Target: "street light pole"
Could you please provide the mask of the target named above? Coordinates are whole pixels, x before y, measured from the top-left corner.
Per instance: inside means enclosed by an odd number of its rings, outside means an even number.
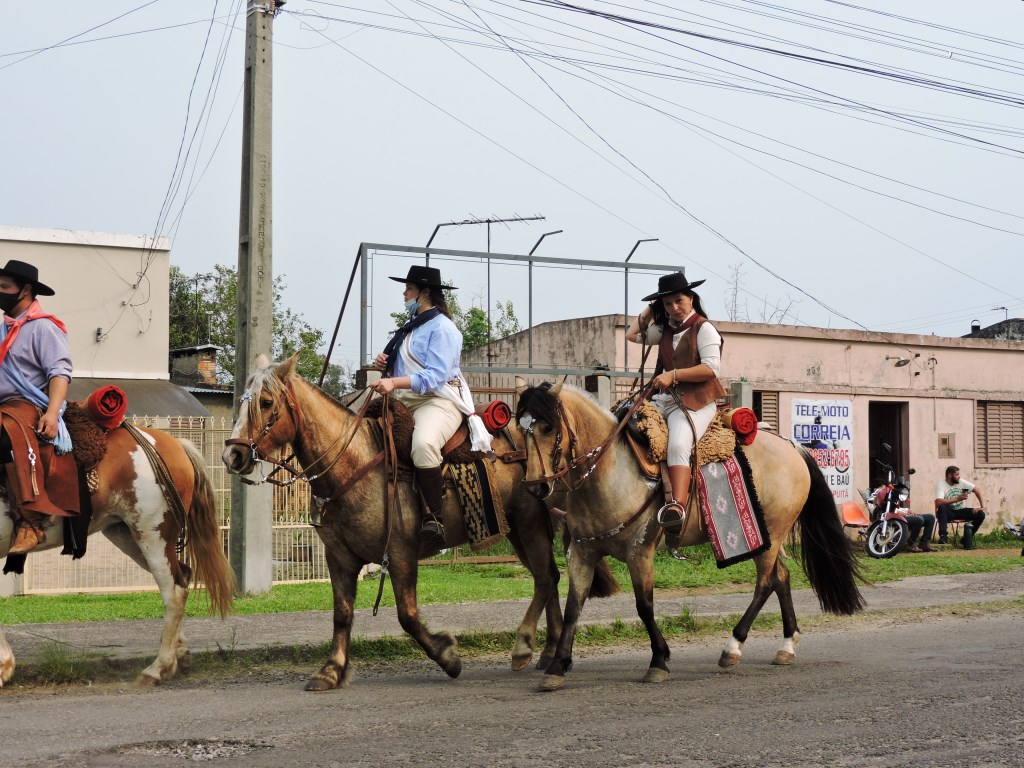
[[[533,307],[532,284],[532,278],[533,262],[531,259],[528,264],[528,367],[532,369],[533,357],[532,335],[533,321],[532,309]],[[527,255],[532,256],[546,236],[562,233],[564,230],[557,230],[543,233]]]
[[[629,325],[629,319],[628,305],[629,301],[628,280],[629,272],[628,263],[640,245],[645,242],[651,242],[658,241],[658,238],[639,239],[633,247],[625,259],[624,278],[624,344],[623,371],[628,370],[628,340],[626,337]]]

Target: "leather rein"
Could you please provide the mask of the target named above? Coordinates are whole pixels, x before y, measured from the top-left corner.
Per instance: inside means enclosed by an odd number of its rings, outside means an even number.
[[[653,379],[637,395],[633,404],[606,439],[598,446],[582,456],[574,458],[573,453],[578,441],[561,400],[556,395],[556,407],[559,414],[555,443],[552,453],[552,466],[556,470],[537,479],[524,480],[524,485],[537,485],[557,480],[561,480],[568,492],[578,489],[595,470],[606,450],[623,430],[636,411],[649,395],[653,385]],[[629,517],[609,530],[594,536],[580,537],[570,534],[575,543],[584,543],[599,541],[614,537],[636,522],[661,492],[662,483],[658,481],[651,493]],[[542,453],[535,435],[531,420],[527,425],[520,419],[520,425],[527,442],[532,438],[538,454],[542,472],[546,472]],[[569,460],[562,469],[557,469],[561,457],[562,425],[569,434]],[[585,467],[585,471],[574,484],[567,478],[569,471]]]
[[[561,399],[555,396],[557,412],[559,416],[554,444],[552,451],[552,472],[548,474],[544,461],[533,427],[534,418],[529,415],[520,419],[520,427],[527,443],[532,439],[537,451],[542,475],[534,479],[527,479],[523,481],[526,486],[538,485],[560,480],[569,492],[578,489],[594,470],[607,449],[625,428],[633,415],[647,398],[654,385],[650,382],[638,392],[633,404],[609,435],[603,442],[582,456],[574,456],[579,442],[565,409]],[[568,452],[568,460],[561,469],[557,468],[562,458],[563,427],[569,437]],[[570,472],[583,468],[585,472],[576,480],[567,479]]]

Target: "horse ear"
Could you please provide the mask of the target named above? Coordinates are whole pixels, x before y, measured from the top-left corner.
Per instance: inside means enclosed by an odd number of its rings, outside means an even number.
[[[559,395],[561,389],[567,378],[567,375],[563,375],[549,390],[549,394],[556,396]]]
[[[271,364],[269,357],[265,354],[261,353],[256,359],[255,363],[257,368],[265,368]]]
[[[283,379],[293,374],[300,354],[297,352],[292,356],[278,365],[276,371],[279,378]]]
[[[515,391],[517,396],[522,396],[528,387],[527,381],[523,377],[516,375],[514,380],[515,386]]]

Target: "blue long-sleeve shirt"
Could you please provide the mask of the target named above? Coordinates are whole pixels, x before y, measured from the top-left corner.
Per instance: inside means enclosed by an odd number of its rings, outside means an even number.
[[[399,351],[392,374],[396,377],[410,375],[411,389],[421,394],[439,391],[446,383],[460,375],[460,362],[462,346],[462,334],[450,319],[439,313],[438,315],[412,330],[402,344],[422,366],[422,370],[412,373],[408,372]]]

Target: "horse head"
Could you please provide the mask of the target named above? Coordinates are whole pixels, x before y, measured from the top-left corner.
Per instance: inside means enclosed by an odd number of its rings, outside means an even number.
[[[299,414],[290,384],[298,357],[297,353],[284,362],[275,365],[263,354],[257,360],[257,368],[249,378],[239,404],[238,416],[229,439],[225,443],[222,459],[229,473],[247,475],[253,472],[259,463],[268,462],[295,474],[295,469],[270,457],[286,444],[292,442],[299,431]]]
[[[527,466],[524,484],[528,491],[539,499],[546,499],[553,492],[556,481],[566,477],[574,457],[576,438],[575,430],[561,399],[564,378],[555,384],[547,382],[535,387],[527,386],[524,379],[516,378],[518,400],[516,419],[526,448]]]

